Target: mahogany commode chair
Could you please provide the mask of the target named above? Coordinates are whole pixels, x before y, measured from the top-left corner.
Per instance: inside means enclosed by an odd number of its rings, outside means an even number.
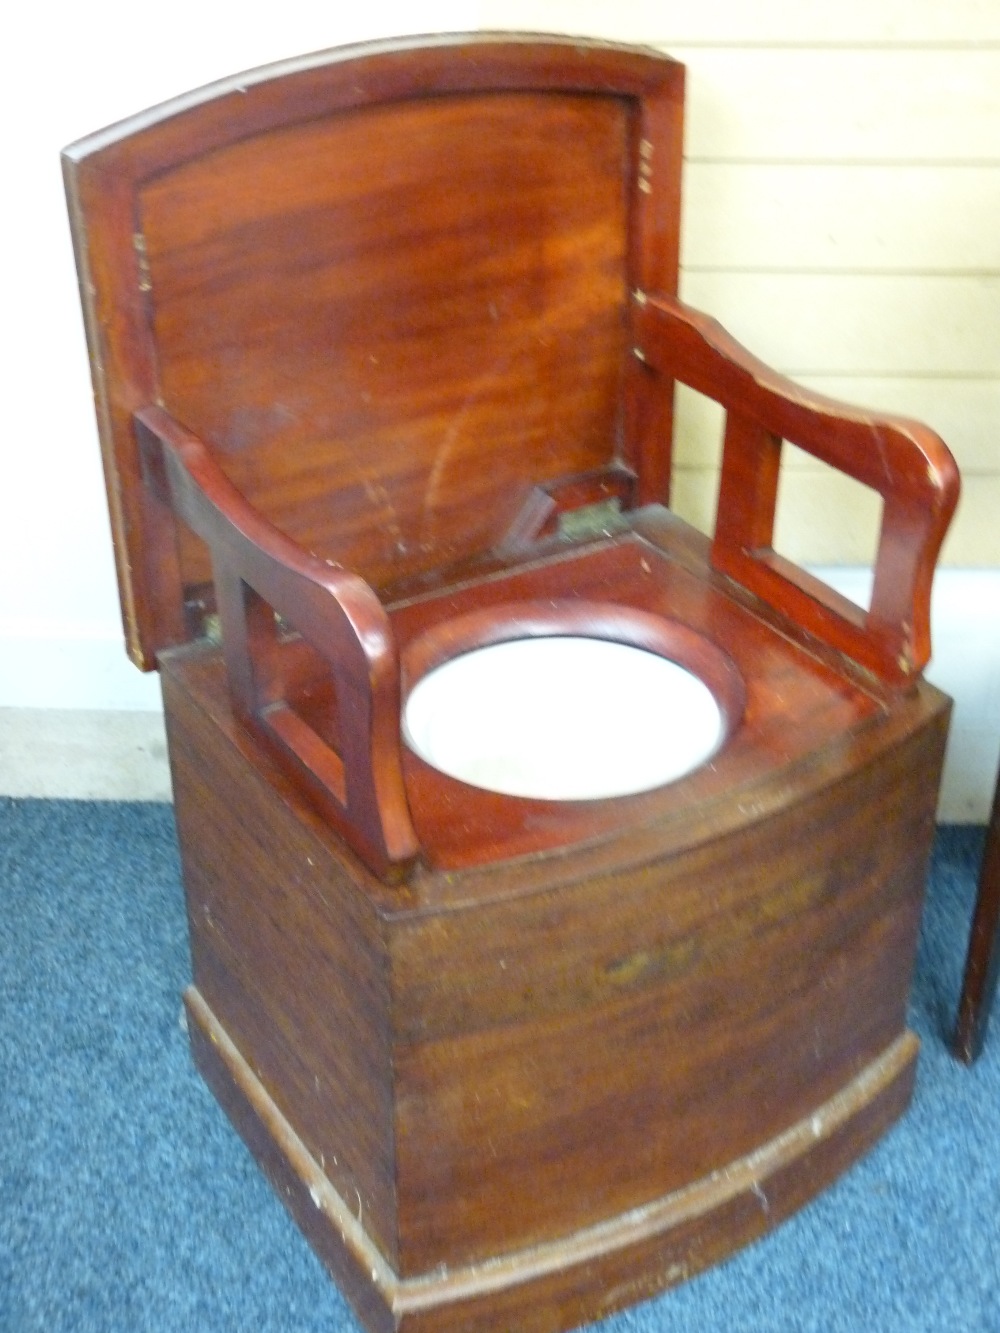
[[[193,954],[188,1026],[198,1066],[367,1328],[552,1330],[595,1318],[681,1280],[765,1231],[816,1193],[876,1140],[909,1101],[918,1046],[904,1019],[949,709],[925,682],[931,573],[958,491],[951,455],[928,429],[816,398],[756,362],[711,321],[676,300],[684,69],[658,53],[559,38],[430,38],[319,54],[215,85],[80,142],[64,156],[130,650],[139,666],[161,670]],[[685,772],[651,769],[615,788],[551,793],[458,777],[421,736],[415,701],[426,683],[497,648],[554,641],[605,646],[677,672],[710,704],[708,727]],[[847,603],[771,550],[781,442],[789,440],[879,492],[885,506],[869,610]],[[668,511],[674,382],[721,402],[727,419],[716,531],[709,541]],[[621,742],[639,762],[662,753],[695,704],[659,716],[657,684],[639,701],[617,675],[571,703],[567,771]],[[505,660],[459,733],[499,711],[514,675]],[[560,700],[533,713],[528,737]]]

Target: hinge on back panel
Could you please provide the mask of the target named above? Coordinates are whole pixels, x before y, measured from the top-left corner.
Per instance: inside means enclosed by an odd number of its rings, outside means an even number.
[[[145,236],[140,232],[135,232],[133,236],[133,246],[137,256],[138,282],[139,291],[145,293],[150,291],[152,286],[150,270],[146,247]]]
[[[559,515],[558,530],[560,537],[567,541],[580,541],[612,536],[628,530],[630,526],[628,518],[622,513],[621,499],[616,496],[563,512]]]

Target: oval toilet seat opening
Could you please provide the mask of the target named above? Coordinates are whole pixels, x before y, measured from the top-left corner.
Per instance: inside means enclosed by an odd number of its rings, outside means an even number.
[[[594,635],[553,624],[527,627],[515,615],[509,637],[470,645],[461,633],[449,636],[454,655],[430,654],[404,702],[403,729],[407,743],[427,764],[466,784],[507,795],[555,801],[585,801],[633,795],[679,779],[707,761],[723,744],[735,718],[734,696],[741,691],[735,669],[712,643],[679,626],[662,647],[647,627],[667,624],[643,613],[631,613],[627,624],[603,625]],[[676,656],[709,660],[717,689],[721,658],[725,680],[720,699],[702,676],[676,660]],[[696,652],[670,652],[670,639],[694,640]]]

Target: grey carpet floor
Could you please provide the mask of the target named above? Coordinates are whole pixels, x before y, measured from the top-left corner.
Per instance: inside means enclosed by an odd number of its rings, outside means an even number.
[[[0,1329],[5,1333],[140,1333],[319,1333],[357,1333],[357,1324],[193,1070],[180,1024],[180,993],[189,975],[185,926],[171,811],[163,805],[0,800]],[[938,834],[910,1018],[924,1044],[914,1106],[898,1127],[839,1183],[766,1239],[677,1290],[595,1326],[591,1333],[672,1333],[685,1329],[778,1333],[932,1333],[984,1330],[1000,1333],[1000,1017],[981,1062],[970,1072],[952,1061],[945,1046],[957,995],[981,843],[979,830],[946,828]]]

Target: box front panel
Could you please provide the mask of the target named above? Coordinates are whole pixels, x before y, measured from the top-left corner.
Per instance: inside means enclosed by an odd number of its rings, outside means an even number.
[[[903,1033],[943,741],[944,713],[905,742],[869,759],[851,778],[687,854],[635,870],[491,905],[436,914],[397,933],[393,952],[397,994],[397,1138],[401,1249],[404,1273],[475,1261],[567,1236],[705,1179],[811,1115],[876,1059]]]

